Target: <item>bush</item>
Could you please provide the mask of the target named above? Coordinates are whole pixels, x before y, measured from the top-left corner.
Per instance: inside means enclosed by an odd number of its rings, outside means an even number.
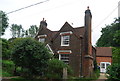
[[[15,67],[15,63],[14,65],[13,61],[9,60],[3,60],[2,63],[2,76],[5,77],[16,76],[14,75]],[[21,69],[21,67],[16,67],[16,75],[20,75]]]
[[[110,75],[106,77],[108,77],[108,81],[120,81],[120,64],[119,63],[115,63],[110,66],[108,66],[107,71],[107,73]]]
[[[48,65],[46,72],[46,77],[50,79],[62,79],[63,75],[63,68],[67,68],[68,74],[68,75],[73,73],[72,72],[72,71],[70,67],[62,61],[61,61],[57,59],[51,59],[53,60],[49,60]]]
[[[8,60],[3,60],[2,63],[2,76],[6,77],[9,76],[13,76],[14,68],[14,63],[12,61]]]
[[[45,75],[44,74],[44,72],[47,67],[47,63],[48,61],[51,57],[47,48],[45,48],[45,45],[31,38],[22,38],[20,39],[21,38],[13,40],[15,41],[14,47],[12,49],[12,60],[14,61],[15,65],[21,67],[22,69],[22,76],[28,78],[35,78],[41,76]]]

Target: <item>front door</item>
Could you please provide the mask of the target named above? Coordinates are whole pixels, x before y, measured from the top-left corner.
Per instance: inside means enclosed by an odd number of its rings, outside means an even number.
[[[105,73],[108,66],[112,64],[108,62],[101,62],[100,65],[100,72]]]

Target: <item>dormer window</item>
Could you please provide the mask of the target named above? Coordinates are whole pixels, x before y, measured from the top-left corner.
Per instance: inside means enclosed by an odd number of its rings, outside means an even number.
[[[46,39],[47,35],[40,35],[38,36],[39,42],[40,42],[44,43],[45,41],[45,37]]]
[[[43,42],[45,42],[45,38],[39,38],[39,42],[45,43]]]
[[[62,32],[60,33],[61,37],[61,46],[69,46],[70,42],[70,36],[72,33],[72,31],[67,31],[69,32]]]

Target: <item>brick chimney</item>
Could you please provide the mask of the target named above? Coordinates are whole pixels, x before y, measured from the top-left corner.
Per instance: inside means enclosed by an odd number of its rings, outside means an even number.
[[[85,28],[84,41],[84,62],[83,66],[84,66],[83,70],[84,72],[83,76],[90,77],[92,73],[92,58],[93,60],[92,54],[92,50],[91,37],[91,21],[92,17],[91,12],[88,6],[87,9],[85,12],[85,20],[84,18],[85,22]]]
[[[92,17],[91,12],[88,6],[87,9],[85,12],[85,50],[87,55],[90,55],[91,53],[91,49],[92,51],[91,46],[91,21]]]
[[[43,17],[43,19],[40,23],[40,28],[45,27],[47,27],[46,19],[45,21]]]

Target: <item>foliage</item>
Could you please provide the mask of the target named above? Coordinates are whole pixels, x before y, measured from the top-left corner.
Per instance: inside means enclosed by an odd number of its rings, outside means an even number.
[[[91,78],[92,79],[98,79],[100,75],[100,71],[101,70],[97,69],[95,70],[94,70],[92,75]]]
[[[98,67],[96,59],[94,62],[94,68],[93,73],[91,77],[93,79],[98,79],[100,75],[100,69]]]
[[[2,60],[2,75],[3,77],[7,77],[14,76],[14,75],[15,63],[14,65],[13,61],[9,60]],[[18,75],[20,74],[21,70],[21,68],[20,67],[16,67],[16,71]]]
[[[23,37],[24,35],[24,28],[23,30],[22,25],[12,24],[10,28],[10,30],[12,33],[12,38],[14,38]]]
[[[12,61],[8,60],[2,60],[2,76],[4,77],[13,76],[14,67],[14,63]]]
[[[116,21],[111,24],[112,25],[107,25],[104,29],[103,27],[101,33],[102,31],[102,34],[100,38],[99,38],[96,44],[98,47],[107,47],[111,46],[116,47],[120,47],[120,38],[119,40],[120,36],[120,25],[119,21],[120,23],[120,18],[119,18],[115,20]]]
[[[118,44],[116,45],[120,46],[120,30],[117,30],[114,35],[113,41],[116,43],[114,44]],[[119,27],[120,27],[120,26],[119,25]]]
[[[114,63],[120,63],[120,47],[114,47],[113,49],[112,47],[112,51],[113,55],[112,53],[113,58],[112,56],[113,62]]]
[[[2,58],[5,59],[10,59],[10,53],[9,44],[8,40],[2,38],[0,39],[0,43],[2,46]]]
[[[8,22],[8,18],[6,14],[4,13],[6,12],[0,11],[0,36],[4,35],[4,33],[6,29],[7,28],[9,23]]]
[[[35,35],[37,34],[38,31],[38,27],[36,25],[31,25],[30,28],[28,30],[26,30],[26,33],[28,33],[28,35],[29,37],[35,37]],[[28,32],[27,32],[28,31]]]
[[[46,77],[50,79],[62,79],[63,75],[63,68],[67,68],[68,74],[72,74],[72,71],[70,67],[62,61],[61,61],[57,59],[52,59],[50,60],[49,60],[47,69],[46,73]]]
[[[108,81],[119,81],[120,79],[120,47],[116,47],[116,49],[114,46],[113,51],[113,61],[112,65],[107,68],[107,73],[109,74],[108,79]]]
[[[110,66],[108,66],[107,71],[108,75],[109,73],[108,80],[109,81],[120,81],[120,63],[115,63]]]
[[[104,28],[103,28],[101,32],[102,32],[102,34],[100,38],[98,39],[97,43],[96,43],[98,47],[108,47],[112,46],[113,48],[112,53],[113,61],[112,65],[107,68],[107,73],[109,74],[108,79],[108,81],[119,81],[120,79],[120,17],[114,21],[111,25],[108,25]]]
[[[18,66],[22,67],[23,74],[25,74],[22,76],[26,77],[33,78],[37,76],[43,75],[45,70],[46,70],[47,66],[47,63],[51,56],[48,51],[47,48],[45,48],[44,44],[41,43],[31,38],[20,38],[23,39],[17,42],[12,50],[12,56],[14,63]]]

